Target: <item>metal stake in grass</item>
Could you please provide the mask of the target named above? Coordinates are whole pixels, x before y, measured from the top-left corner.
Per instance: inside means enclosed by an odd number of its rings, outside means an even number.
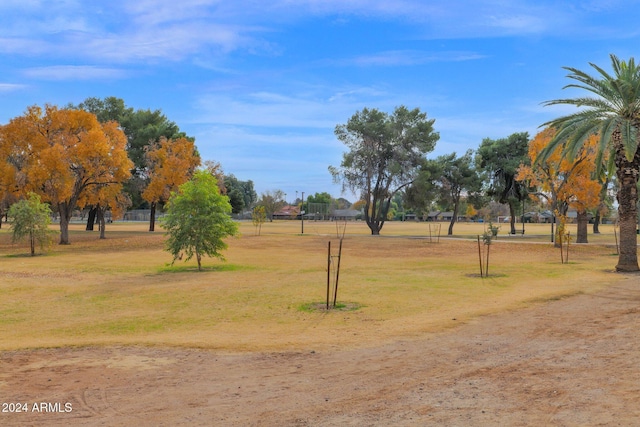
[[[432,224],[429,224],[429,243],[433,243],[433,235],[435,232],[436,236],[436,243],[439,243],[440,232],[441,228],[441,224],[433,224],[433,231],[432,228]]]
[[[326,309],[329,310],[330,287],[331,277],[331,265],[332,261],[331,252],[331,241],[329,241],[328,244],[328,253],[327,262],[328,260],[327,269],[327,280],[326,301]]]
[[[331,280],[332,276],[331,272],[331,268],[333,264],[333,259],[337,257],[337,262],[334,274],[334,282],[333,305],[335,309],[337,301],[337,296],[340,272],[341,252],[342,254],[343,241],[346,230],[346,219],[342,229],[342,234],[340,235],[339,227],[336,223],[336,232],[339,239],[339,250],[337,256],[332,256],[331,251],[331,241],[328,242],[328,250],[327,273],[327,292],[326,307],[328,311],[330,307],[330,298]]]
[[[341,256],[343,239],[341,237],[339,244],[338,260],[336,272],[335,284],[334,291],[333,306],[335,309],[336,305],[337,295],[339,279],[340,268]]]
[[[491,227],[482,235],[483,242],[486,247],[486,261],[484,267],[484,276],[488,278],[489,262],[490,246],[495,235],[495,231],[493,227]],[[482,256],[481,258],[481,278],[482,276]]]
[[[480,235],[477,235],[478,251],[479,256],[480,276],[482,279],[483,275],[483,260],[481,247],[480,240]]]

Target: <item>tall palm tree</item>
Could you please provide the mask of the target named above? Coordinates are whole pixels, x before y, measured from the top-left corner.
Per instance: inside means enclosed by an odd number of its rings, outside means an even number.
[[[637,256],[637,213],[638,191],[637,187],[640,171],[639,133],[640,123],[640,66],[636,65],[633,56],[628,62],[622,61],[612,54],[610,55],[613,72],[612,76],[594,63],[589,63],[599,74],[595,77],[575,68],[563,67],[571,73],[567,77],[578,83],[567,84],[564,88],[576,88],[585,90],[596,96],[552,100],[545,102],[545,106],[561,104],[573,105],[580,108],[578,112],[552,120],[542,125],[556,127],[558,131],[555,137],[541,154],[542,158],[550,155],[557,146],[562,145],[564,155],[571,159],[575,157],[589,137],[594,134],[599,135],[600,139],[597,149],[596,165],[601,169],[606,153],[610,153],[609,159],[614,163],[618,184],[617,194],[620,235],[620,251],[616,271],[640,271]]]

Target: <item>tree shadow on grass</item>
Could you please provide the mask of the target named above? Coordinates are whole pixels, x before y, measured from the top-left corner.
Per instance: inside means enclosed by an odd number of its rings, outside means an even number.
[[[7,258],[31,258],[49,255],[51,254],[43,253],[37,253],[33,255],[29,253],[20,253],[16,254],[8,254],[4,256]]]
[[[167,273],[173,273],[196,272],[194,273],[233,271],[244,271],[255,270],[255,267],[233,264],[224,264],[204,266],[199,271],[197,265],[172,265],[168,264],[158,269],[158,274]]]
[[[316,302],[303,304],[299,306],[299,310],[305,312],[325,312],[338,311],[336,312],[354,311],[358,310],[364,306],[360,304],[353,302],[336,303],[335,307],[330,303],[328,311],[326,302]]]
[[[498,273],[494,274],[495,273],[491,273],[488,275],[482,275],[482,276],[478,273],[473,273],[471,274],[467,274],[466,277],[475,278],[494,278],[507,277],[507,274]]]

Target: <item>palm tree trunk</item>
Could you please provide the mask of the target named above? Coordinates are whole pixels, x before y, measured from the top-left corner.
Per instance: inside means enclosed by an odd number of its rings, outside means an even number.
[[[586,210],[580,209],[577,213],[577,232],[576,243],[588,243],[588,215]]]
[[[615,270],[627,272],[640,270],[637,258],[637,227],[638,213],[637,209],[638,195],[637,189],[638,179],[638,174],[640,170],[640,154],[637,150],[631,163],[626,159],[623,149],[616,147],[615,159],[616,165],[616,174],[618,179],[619,185],[617,196],[618,204],[618,215],[620,234],[620,247],[618,263]]]

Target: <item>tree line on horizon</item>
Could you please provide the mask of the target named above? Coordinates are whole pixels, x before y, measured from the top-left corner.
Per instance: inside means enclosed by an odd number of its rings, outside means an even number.
[[[410,110],[401,105],[390,114],[366,107],[352,116],[347,123],[335,127],[335,135],[348,147],[339,167],[329,166],[335,181],[347,188],[360,193],[365,205],[364,210],[365,220],[373,235],[379,235],[386,220],[394,197],[402,191],[413,206],[432,206],[433,200],[447,201],[454,211],[448,233],[451,235],[462,197],[478,207],[488,197],[509,205],[511,213],[511,231],[514,232],[515,204],[528,198],[543,198],[560,221],[557,237],[561,238],[568,208],[573,206],[578,213],[578,242],[586,242],[586,221],[588,209],[597,209],[596,216],[605,207],[610,187],[615,187],[620,235],[617,271],[637,271],[638,183],[640,176],[640,68],[632,57],[626,62],[611,54],[612,74],[595,64],[589,64],[598,74],[593,76],[575,68],[565,67],[572,82],[565,87],[587,91],[587,96],[546,101],[544,105],[571,105],[579,108],[576,112],[541,124],[542,130],[529,142],[527,134],[514,134],[507,138],[498,140],[485,139],[475,154],[472,149],[460,156],[454,153],[429,160],[426,155],[433,150],[439,137],[433,126],[435,121],[417,108]]]
[[[363,218],[373,234],[377,236],[399,206],[424,214],[436,207],[453,211],[447,234],[451,234],[461,209],[466,205],[465,213],[477,211],[492,201],[508,207],[511,233],[515,233],[515,217],[526,200],[535,200],[546,205],[559,220],[556,237],[561,240],[568,209],[574,207],[578,216],[578,242],[587,242],[587,221],[590,210],[596,218],[595,233],[600,214],[612,206],[611,188],[616,187],[620,233],[620,255],[616,270],[637,271],[637,190],[640,161],[638,128],[640,124],[640,70],[632,57],[627,63],[611,55],[613,75],[590,63],[599,74],[595,77],[574,68],[566,68],[573,83],[566,86],[585,90],[596,96],[548,101],[545,105],[563,104],[586,107],[573,114],[544,123],[540,132],[532,140],[525,131],[496,140],[485,138],[477,149],[428,159],[440,136],[425,112],[400,106],[390,113],[368,108],[357,111],[346,123],[335,126],[335,136],[348,147],[339,166],[328,166],[334,181],[360,195]],[[104,230],[104,213],[109,210],[116,214],[129,207],[147,205],[151,210],[150,232],[154,230],[155,208],[167,201],[173,192],[190,179],[202,163],[193,138],[186,135],[159,111],[128,109],[120,98],[111,97],[103,99],[89,98],[79,105],[31,107],[21,116],[0,127],[0,209],[5,210],[14,202],[36,193],[60,216],[60,244],[69,244],[68,223],[75,208],[88,209],[91,225],[95,214]],[[239,181],[232,175],[225,175],[219,162],[205,162],[205,170],[216,178],[221,193],[227,195],[233,211],[238,213],[258,205],[271,214],[285,202],[282,191],[265,192],[259,201],[250,181]],[[311,196],[323,204],[326,192]],[[301,211],[311,201],[300,200]]]

